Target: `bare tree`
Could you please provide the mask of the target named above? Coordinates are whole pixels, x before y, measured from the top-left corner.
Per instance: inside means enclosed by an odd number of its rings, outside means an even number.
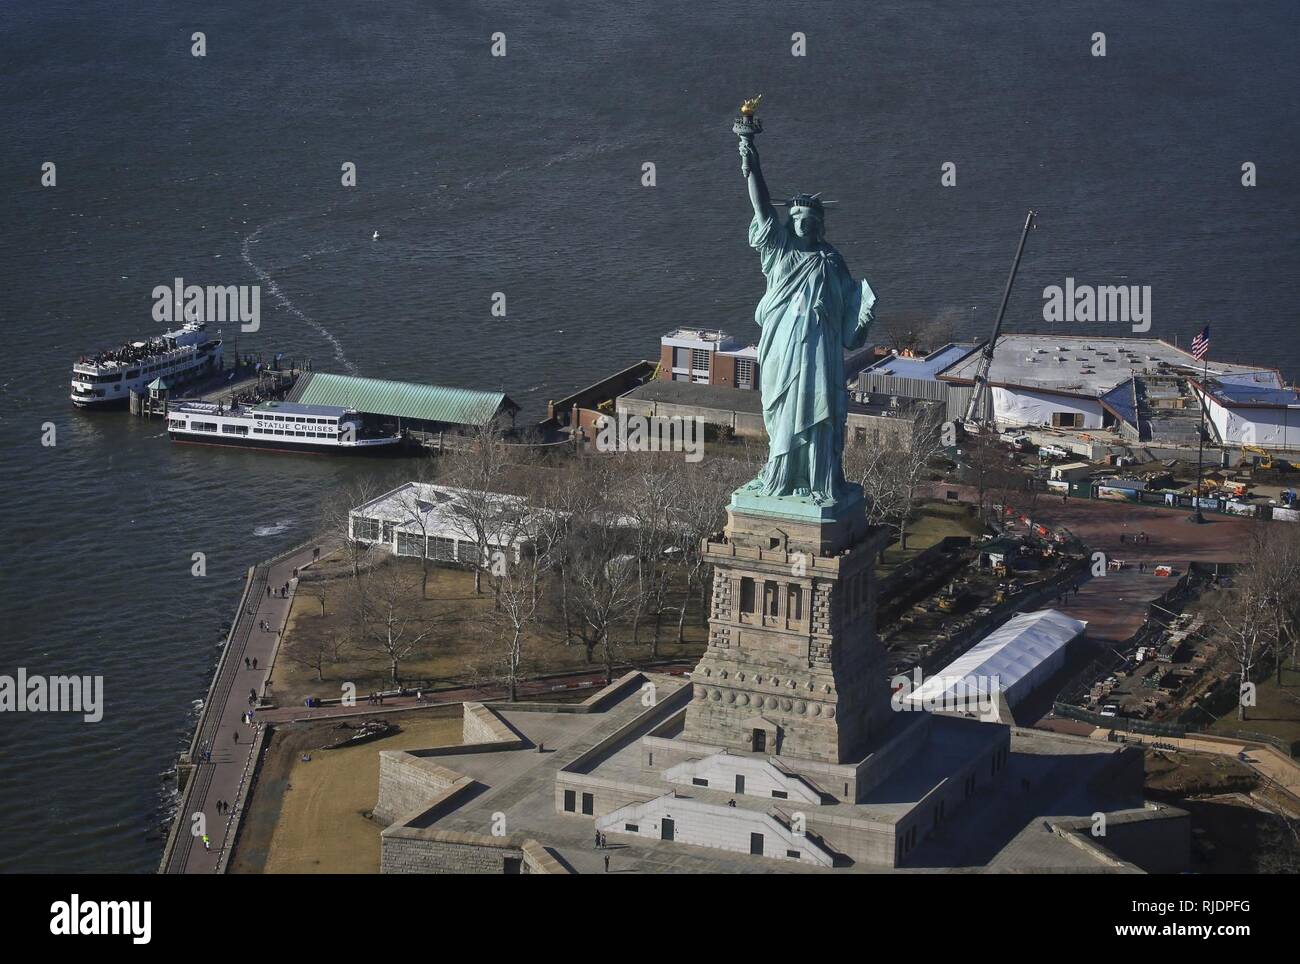
[[[607,682],[612,682],[617,646],[613,631],[616,624],[630,616],[640,602],[635,555],[635,533],[625,513],[626,503],[619,485],[621,480],[615,460],[606,458],[587,459],[581,481],[589,490],[585,515],[572,520],[567,566],[570,583],[570,603],[575,614],[574,631],[585,648],[587,661],[593,662],[597,650],[601,650]]]
[[[289,661],[313,670],[316,675],[317,682],[323,682],[323,672],[326,667],[338,663],[341,659],[343,646],[340,638],[334,634],[305,633],[307,634],[295,634],[295,638],[283,649],[283,654]]]
[[[1024,484],[1023,477],[1015,471],[1011,453],[994,437],[987,435],[968,435],[961,444],[963,459],[967,468],[966,479],[976,487],[979,516],[982,520],[987,518],[990,504],[989,494],[998,489],[1005,489],[1010,485],[1022,491]]]
[[[896,443],[882,445],[864,441],[847,445],[844,458],[844,471],[846,479],[862,485],[866,501],[867,523],[879,526],[896,526],[904,511],[903,461],[900,449]]]
[[[481,592],[483,567],[487,562],[499,520],[500,506],[498,494],[509,467],[509,451],[500,424],[494,419],[464,438],[463,444],[443,454],[439,476],[441,483],[464,490],[457,500],[457,513],[465,537],[477,547],[478,561],[474,569],[474,587],[476,593]]]
[[[572,563],[575,554],[582,551],[581,543],[573,534],[575,525],[594,514],[602,496],[597,487],[585,483],[584,478],[589,459],[576,457],[560,471],[550,475],[544,487],[543,503],[550,510],[538,517],[538,538],[549,546],[549,561],[554,578],[558,581],[558,602],[564,630],[564,644],[569,646],[575,638],[573,612],[570,604]]]
[[[677,483],[676,467],[682,463],[680,457],[667,454],[639,454],[623,457],[624,467],[628,472],[627,491],[628,514],[635,525],[635,550],[639,604],[633,613],[632,644],[638,646],[641,617],[649,606],[653,609],[655,620],[650,656],[657,657],[664,598],[671,572],[668,562],[668,550],[672,547],[671,524],[671,511]]]
[[[943,449],[943,427],[940,410],[935,406],[919,410],[913,421],[906,446],[899,461],[898,481],[901,491],[901,509],[896,526],[899,538],[900,549],[907,550],[907,528],[916,504],[917,491],[928,478],[931,462]]]
[[[1276,681],[1281,686],[1285,652],[1289,645],[1294,659],[1297,637],[1297,621],[1300,616],[1300,533],[1296,526],[1279,523],[1257,523],[1249,536],[1248,563],[1240,571],[1235,583],[1238,589],[1259,598],[1268,619],[1268,638],[1272,646]]]
[[[364,575],[355,600],[358,618],[358,638],[354,644],[357,650],[382,656],[389,664],[391,682],[398,683],[400,665],[418,651],[420,646],[434,631],[437,624],[419,611],[399,559],[390,560],[372,568]]]
[[[320,529],[328,536],[336,536],[346,546],[354,580],[359,578],[362,567],[368,563],[372,548],[369,543],[358,539],[359,532],[354,531],[354,522],[350,514],[352,510],[372,500],[383,493],[379,482],[369,475],[362,475],[352,479],[342,486],[332,490],[320,507]]]
[[[494,551],[490,566],[496,591],[495,606],[482,612],[480,621],[490,674],[505,683],[510,702],[517,701],[520,676],[529,631],[540,623],[545,580],[553,566],[558,547],[554,539],[553,516],[558,515],[548,501],[549,487],[540,485],[528,493],[528,509],[515,515],[512,523],[499,529],[502,547]]]
[[[1221,594],[1211,614],[1233,658],[1239,680],[1237,707],[1238,721],[1245,721],[1247,709],[1245,695],[1254,666],[1272,641],[1271,636],[1275,625],[1268,595],[1247,573],[1245,578],[1238,580],[1229,591]]]
[[[917,499],[917,493],[930,473],[930,462],[943,450],[943,427],[938,407],[923,407],[916,412],[906,432],[889,432],[880,443],[860,442],[847,446],[844,461],[845,477],[862,485],[867,501],[868,523],[892,529],[898,536],[900,548],[906,549],[907,530]]]

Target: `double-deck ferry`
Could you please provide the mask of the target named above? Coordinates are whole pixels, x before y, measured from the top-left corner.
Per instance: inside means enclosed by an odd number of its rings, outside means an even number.
[[[402,450],[405,437],[393,427],[345,407],[270,401],[251,406],[237,405],[226,407],[218,403],[195,400],[169,401],[167,412],[167,428],[171,441],[256,448],[290,452],[353,454],[390,454]]]
[[[78,359],[73,366],[70,398],[77,407],[104,408],[127,404],[132,390],[143,393],[145,386],[161,376],[173,387],[216,373],[221,366],[222,340],[208,338],[204,322],[188,322],[181,328],[147,340],[134,342]]]

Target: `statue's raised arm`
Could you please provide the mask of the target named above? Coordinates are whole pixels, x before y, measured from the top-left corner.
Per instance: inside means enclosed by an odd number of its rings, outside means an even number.
[[[769,192],[761,170],[760,162],[754,139],[755,135],[762,131],[762,124],[754,114],[763,96],[759,95],[742,103],[739,116],[733,125],[733,131],[738,135],[742,174],[746,179],[752,206],[760,223],[775,216]]]

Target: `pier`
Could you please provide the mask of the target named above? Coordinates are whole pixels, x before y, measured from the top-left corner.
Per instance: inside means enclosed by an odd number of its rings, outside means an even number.
[[[178,767],[178,782],[183,781],[178,808],[162,857],[160,873],[223,873],[237,833],[239,820],[266,737],[266,726],[257,719],[257,708],[266,696],[278,643],[292,605],[297,571],[311,564],[322,553],[318,543],[295,548],[249,570],[236,619],[229,632],[189,748]],[[210,847],[205,849],[194,815],[202,813]],[[240,719],[252,707],[255,721],[251,727]],[[218,814],[216,804],[220,800],[230,804],[229,812]],[[256,706],[250,706],[249,692],[257,694]],[[290,590],[282,597],[278,591],[287,584]],[[251,669],[251,660],[257,659],[257,669]],[[271,631],[261,629],[264,620]]]
[[[196,399],[230,406],[234,402],[252,403],[270,400],[283,400],[307,370],[293,366],[283,369],[250,365],[240,365],[233,369],[224,369],[215,376],[200,383],[173,387],[160,378],[150,385],[145,392],[130,391],[129,410],[132,415],[143,417],[165,417],[170,396],[192,400]]]

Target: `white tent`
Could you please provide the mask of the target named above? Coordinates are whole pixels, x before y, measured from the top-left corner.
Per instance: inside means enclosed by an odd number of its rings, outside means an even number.
[[[1011,722],[1002,719],[1003,707],[1012,708],[1027,696],[1043,681],[1059,670],[1064,663],[1068,644],[1083,634],[1087,623],[1051,609],[1016,615],[904,698],[915,709],[976,709],[977,702],[982,704],[980,715],[985,720]]]

